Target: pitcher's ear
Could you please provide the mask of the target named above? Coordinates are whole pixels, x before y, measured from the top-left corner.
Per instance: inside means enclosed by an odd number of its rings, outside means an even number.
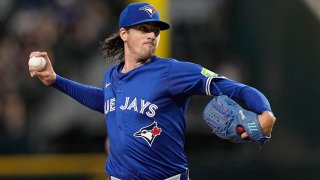
[[[125,42],[127,39],[128,33],[128,29],[123,28],[122,27],[119,31],[120,38]]]

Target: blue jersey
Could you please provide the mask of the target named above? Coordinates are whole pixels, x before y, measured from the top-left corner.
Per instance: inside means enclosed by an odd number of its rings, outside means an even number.
[[[93,109],[104,113],[107,126],[107,131],[110,143],[110,152],[106,166],[106,170],[109,175],[122,179],[164,179],[186,171],[188,167],[187,159],[184,149],[186,128],[185,115],[190,96],[195,95],[217,95],[221,92],[234,98],[242,100],[250,109],[259,114],[267,110],[271,111],[270,105],[264,95],[255,89],[240,83],[230,80],[212,72],[196,64],[192,63],[177,61],[173,59],[163,59],[155,56],[148,62],[134,69],[127,73],[120,73],[124,63],[122,63],[109,69],[104,76],[104,85],[103,90],[98,88],[82,85],[65,79],[58,76],[54,86],[73,97],[80,102]],[[85,91],[90,91],[90,93],[85,93]],[[82,95],[78,94],[79,90]]]

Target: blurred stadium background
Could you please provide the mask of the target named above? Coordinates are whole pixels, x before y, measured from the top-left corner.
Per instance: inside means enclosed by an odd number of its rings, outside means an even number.
[[[192,97],[187,116],[188,129],[185,148],[189,158],[191,179],[319,179],[320,152],[319,133],[320,120],[315,116],[319,109],[320,89],[320,0],[278,0],[258,1],[244,0],[240,1],[230,0],[150,0],[151,3],[156,4],[164,18],[170,21],[172,29],[162,36],[161,47],[157,54],[200,64],[205,67],[230,78],[253,86],[261,90],[269,99],[277,119],[272,140],[261,149],[256,145],[233,144],[214,137],[201,118],[202,110],[210,97]],[[48,51],[56,72],[63,76],[85,84],[101,86],[103,73],[111,64],[105,63],[98,51],[99,42],[117,30],[118,16],[121,10],[129,1],[122,0],[0,0],[0,179],[91,179],[95,180],[106,179],[104,172],[104,165],[107,155],[105,147],[105,123],[102,115],[85,108],[70,98],[55,90],[41,85],[38,80],[30,78],[27,65],[29,53],[34,50]]]

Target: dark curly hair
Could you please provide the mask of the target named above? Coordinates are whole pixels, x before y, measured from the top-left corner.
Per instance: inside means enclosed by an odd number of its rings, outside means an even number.
[[[102,55],[106,60],[108,62],[123,62],[124,60],[124,43],[119,34],[120,33],[114,33],[114,34],[108,37],[102,42],[100,42],[99,50],[101,51]]]

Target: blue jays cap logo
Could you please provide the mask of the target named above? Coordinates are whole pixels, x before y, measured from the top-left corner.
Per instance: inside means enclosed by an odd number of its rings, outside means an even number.
[[[148,3],[131,3],[121,12],[119,22],[119,29],[124,28],[139,24],[147,23],[149,22],[153,22],[158,24],[160,28],[160,30],[166,30],[170,28],[169,24],[165,22],[160,20],[160,15],[158,10],[150,4]]]
[[[140,129],[138,132],[134,133],[135,138],[136,137],[140,137],[144,139],[149,145],[151,147],[154,140],[161,132],[163,130],[157,126],[157,122],[154,121],[153,123]]]
[[[146,5],[140,8],[139,9],[139,10],[143,10],[148,13],[151,18],[152,16],[152,15],[157,13],[157,10],[153,7],[149,5]]]

